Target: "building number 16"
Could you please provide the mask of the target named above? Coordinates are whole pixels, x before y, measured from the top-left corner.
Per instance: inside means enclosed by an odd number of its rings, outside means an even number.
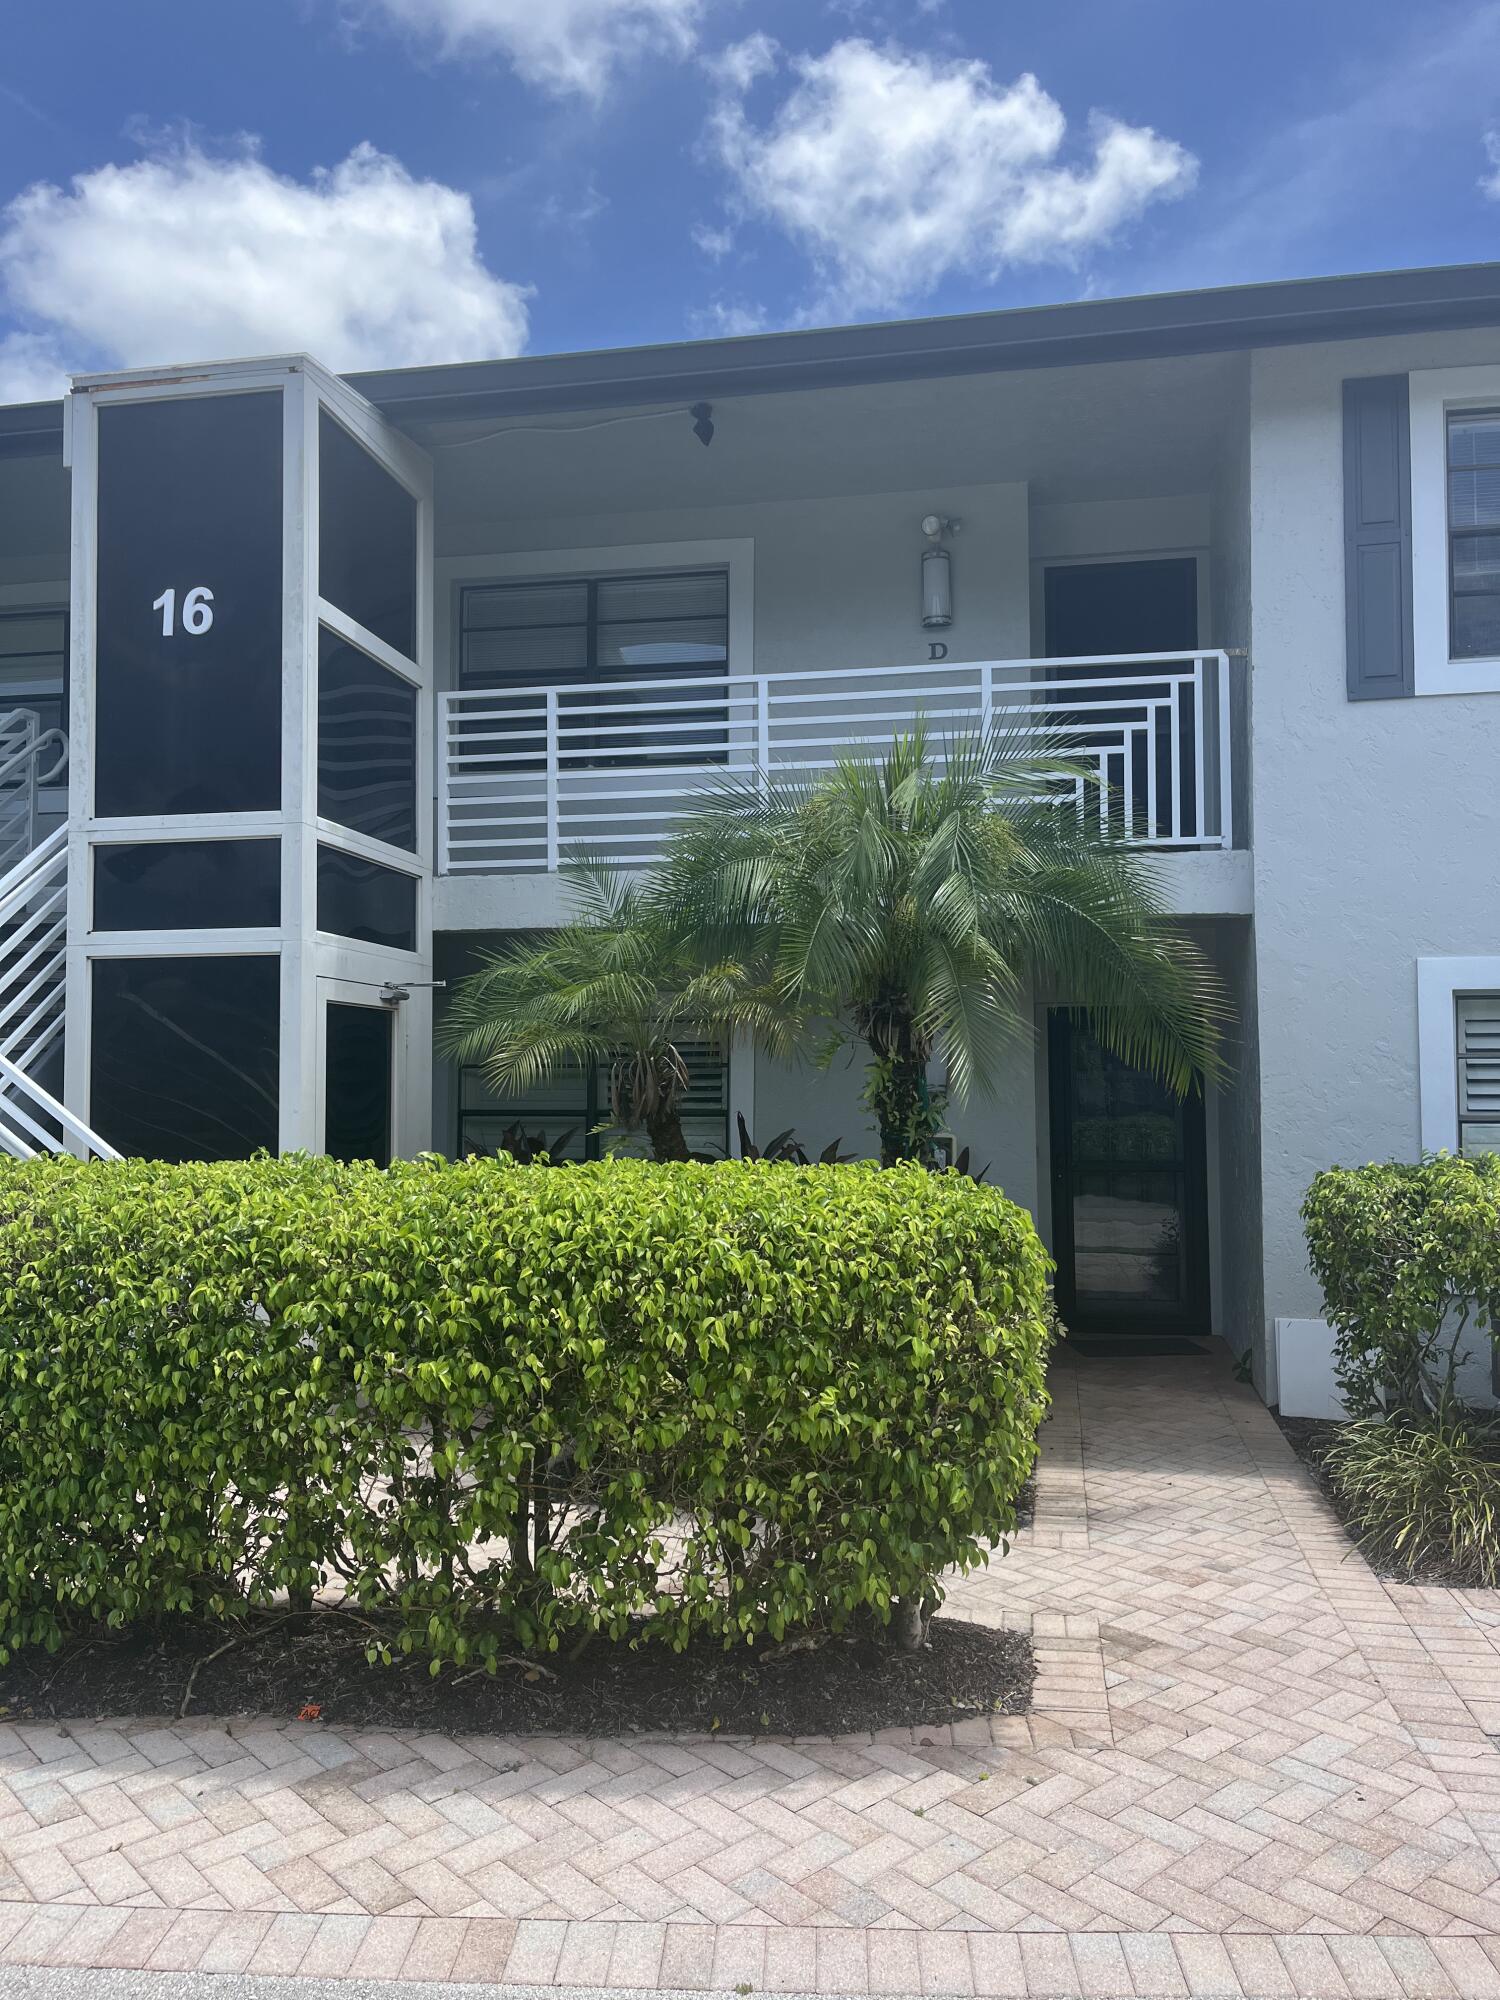
[[[184,594],[181,609],[181,629],[187,634],[197,636],[207,633],[213,623],[213,591],[205,586],[194,586]],[[161,612],[163,637],[174,637],[177,620],[177,592],[169,587],[153,602],[152,609]]]

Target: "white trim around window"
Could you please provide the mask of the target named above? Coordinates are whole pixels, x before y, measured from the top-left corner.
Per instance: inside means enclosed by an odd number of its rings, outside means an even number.
[[[1417,959],[1418,1048],[1421,1145],[1424,1152],[1459,1152],[1457,1000],[1463,994],[1500,992],[1500,955],[1426,957]]]
[[[1414,689],[1416,696],[1500,692],[1500,658],[1452,659],[1449,636],[1449,553],[1447,479],[1447,416],[1452,409],[1500,407],[1500,365],[1412,371],[1409,379],[1413,589]]]

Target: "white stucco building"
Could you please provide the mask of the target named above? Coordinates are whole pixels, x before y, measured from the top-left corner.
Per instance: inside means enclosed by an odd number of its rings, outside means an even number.
[[[1056,1254],[1064,1315],[1106,1337],[1223,1334],[1277,1399],[1277,1322],[1317,1318],[1297,1209],[1319,1167],[1500,1140],[1500,265],[1482,265],[336,379],[307,357],[201,362],[78,380],[65,403],[0,408],[0,1142],[195,1155],[302,1146],[361,1154],[490,1146],[511,1121],[596,1145],[597,1078],[506,1105],[432,1056],[433,991],[509,932],[545,928],[566,906],[560,865],[582,848],[645,861],[706,772],[805,765],[923,715],[948,726],[1021,704],[1046,705],[1111,783],[1178,910],[1223,968],[1240,1020],[1232,1081],[1181,1108],[1066,1025],[1060,992],[1035,994],[1036,1039],[994,1096],[953,1112],[953,1140],[1035,1213]],[[873,1144],[855,1065],[820,1070],[702,1051],[692,1129],[708,1150],[729,1148],[738,1114],[761,1141],[791,1125],[811,1147]],[[923,590],[923,554],[948,554],[951,621]],[[1296,1362],[1318,1361],[1318,1335],[1299,1330]]]

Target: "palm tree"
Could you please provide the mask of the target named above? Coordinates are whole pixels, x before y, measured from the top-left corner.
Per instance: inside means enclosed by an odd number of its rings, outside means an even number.
[[[516,943],[459,983],[438,1037],[438,1047],[464,1064],[477,1064],[498,1094],[523,1093],[565,1069],[608,1064],[611,1120],[626,1131],[644,1131],[657,1160],[690,1158],[680,1118],[690,1074],[680,1045],[687,1040],[727,1041],[736,1033],[748,1033],[770,1048],[789,1053],[797,1039],[796,1011],[779,1004],[754,977],[749,961],[723,953],[709,957],[698,951],[692,933],[679,925],[650,877],[624,878],[600,867],[580,867],[569,872],[576,906],[572,921],[538,941]]]
[[[991,1087],[1008,1044],[1030,1033],[1029,992],[1037,980],[1051,980],[1119,1056],[1154,1073],[1179,1095],[1222,1070],[1220,1033],[1228,1005],[1205,955],[1170,926],[1148,861],[1072,800],[1090,775],[1039,737],[1000,730],[950,739],[936,755],[920,727],[881,753],[848,754],[824,775],[791,784],[771,783],[763,773],[724,782],[679,833],[667,864],[665,888],[679,920],[706,952],[766,953],[776,996],[798,1021],[821,1015],[870,1052],[867,1094],[879,1128],[882,1163],[913,1159],[932,1165],[945,1102],[929,1090],[929,1064],[941,1051],[955,1098]]]

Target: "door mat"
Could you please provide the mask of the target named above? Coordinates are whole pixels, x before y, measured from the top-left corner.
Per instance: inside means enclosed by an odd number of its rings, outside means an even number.
[[[1184,1336],[1134,1336],[1130,1335],[1110,1336],[1069,1335],[1066,1345],[1068,1350],[1088,1359],[1165,1357],[1183,1355],[1204,1355],[1208,1350],[1203,1341]]]

